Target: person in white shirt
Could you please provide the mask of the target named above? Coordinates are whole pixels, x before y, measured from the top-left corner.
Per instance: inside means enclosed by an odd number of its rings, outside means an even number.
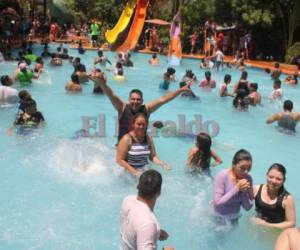
[[[279,100],[281,100],[283,93],[281,87],[281,81],[279,79],[275,79],[273,85],[273,90],[270,95],[269,98],[274,101]]]
[[[224,56],[223,52],[219,49],[218,49],[215,55],[216,60],[216,64],[215,65],[217,70],[219,70],[220,66],[224,67],[223,66],[223,60]]]
[[[1,78],[2,87],[1,85],[0,88],[0,105],[14,104],[18,102],[19,98],[18,97],[18,91],[15,89],[11,87],[10,87],[13,83],[12,79],[7,75],[3,75]]]
[[[166,240],[169,236],[167,232],[161,229],[159,224],[153,211],[155,206],[156,201],[161,192],[162,178],[161,174],[155,170],[148,170],[141,175],[137,187],[138,191],[138,195],[128,195],[123,201],[120,214],[121,216],[121,224],[120,228],[121,236],[121,242],[122,250],[157,250],[157,240]],[[164,247],[164,249],[173,249]]]

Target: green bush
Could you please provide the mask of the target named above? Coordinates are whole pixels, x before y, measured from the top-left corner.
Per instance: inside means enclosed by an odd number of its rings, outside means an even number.
[[[300,55],[300,42],[297,42],[291,46],[288,50],[286,55],[286,59],[285,57],[287,63],[292,63],[293,59],[294,57],[295,59],[295,57]]]

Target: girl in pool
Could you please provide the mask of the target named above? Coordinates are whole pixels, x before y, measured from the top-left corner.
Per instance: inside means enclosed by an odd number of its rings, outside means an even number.
[[[170,168],[168,165],[159,159],[156,153],[154,144],[152,138],[146,133],[147,127],[147,118],[142,113],[138,113],[138,114],[134,116],[132,124],[133,129],[128,133],[123,136],[118,145],[117,150],[116,160],[118,164],[126,169],[130,173],[135,177],[139,177],[142,172],[146,170],[146,166],[148,163],[148,159],[159,165],[164,169],[169,170]]]
[[[191,168],[192,172],[196,172],[205,173],[209,175],[210,175],[210,171],[211,159],[212,157],[215,161],[215,166],[221,164],[222,164],[222,159],[217,155],[215,151],[211,150],[211,137],[207,134],[202,132],[197,135],[196,140],[196,147],[193,147],[190,151],[188,157],[187,165]]]
[[[221,84],[219,91],[220,98],[221,97],[225,97],[229,96],[233,97],[234,96],[233,94],[228,92],[228,85],[230,84],[231,80],[231,75],[227,74],[224,76],[224,80],[223,84]]]
[[[227,169],[223,170],[216,176],[213,200],[213,207],[215,215],[217,219],[220,223],[225,224],[228,222],[232,224],[232,225],[236,225],[240,216],[240,208],[243,207],[246,211],[250,210],[253,204],[253,192],[252,179],[250,175],[248,174],[251,169],[252,165],[252,159],[251,154],[247,151],[241,148],[234,156],[231,167]]]
[[[239,82],[234,85],[234,91],[232,92],[236,93],[238,89],[244,89],[247,93],[248,96],[250,92],[249,85],[249,81],[247,80],[248,76],[248,72],[247,71],[243,71],[241,75],[241,77],[239,81]]]
[[[237,110],[242,111],[246,111],[248,108],[249,104],[249,100],[248,95],[245,89],[238,89],[235,96],[233,100],[233,105]]]
[[[286,177],[286,170],[284,166],[280,164],[275,163],[268,169],[266,178],[268,179],[266,184],[257,185],[254,187],[255,207],[257,215],[256,217],[252,219],[254,223],[258,225],[262,225],[267,227],[278,228],[283,229],[295,226],[296,220],[295,206],[294,201],[292,197],[289,192],[285,190],[284,184]]]

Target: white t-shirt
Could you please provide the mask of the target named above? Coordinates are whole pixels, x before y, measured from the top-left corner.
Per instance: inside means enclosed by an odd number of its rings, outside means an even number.
[[[223,59],[223,54],[219,49],[216,53],[216,61],[217,61],[221,62]]]
[[[3,104],[10,104],[17,103],[19,98],[18,97],[18,91],[15,89],[8,86],[0,86],[0,103]]]
[[[120,229],[121,237],[122,250],[157,250],[157,241],[159,237],[160,233],[160,226],[154,214],[148,206],[148,205],[138,200],[136,195],[130,195],[125,198],[122,205],[121,210],[121,225]]]
[[[276,100],[281,99],[281,98],[283,94],[282,90],[280,87],[279,89],[275,89],[271,92],[270,97],[272,99]]]

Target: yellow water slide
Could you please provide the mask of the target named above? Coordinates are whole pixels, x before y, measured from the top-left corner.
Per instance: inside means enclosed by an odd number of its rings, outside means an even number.
[[[133,0],[129,0],[119,19],[115,26],[111,30],[107,30],[105,34],[106,40],[111,44],[115,42],[120,32],[124,31],[127,26],[129,23],[132,15],[134,11],[135,5],[135,1]]]
[[[147,8],[149,4],[149,0],[138,0],[135,12],[135,15],[132,23],[127,37],[125,41],[117,50],[118,51],[126,52],[131,50],[134,49],[137,43],[143,29],[144,24],[147,13]]]

